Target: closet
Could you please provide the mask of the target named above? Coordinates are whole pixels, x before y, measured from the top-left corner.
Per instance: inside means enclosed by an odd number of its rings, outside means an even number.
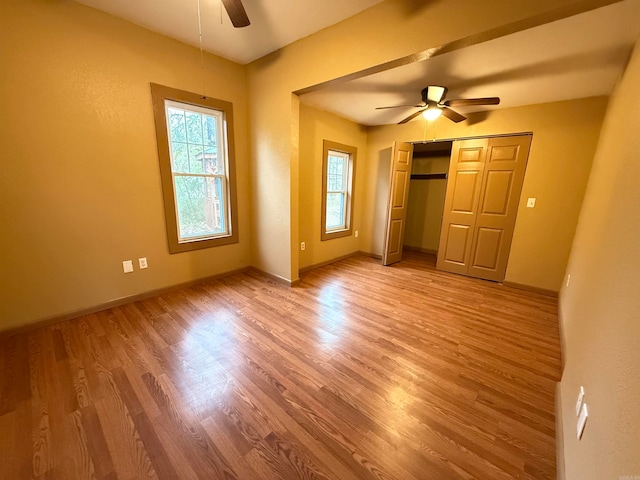
[[[406,225],[403,244],[404,249],[427,253],[436,254],[439,246],[440,233],[445,200],[448,173],[453,142],[448,140],[443,142],[415,143],[414,149],[409,188]]]
[[[437,254],[437,269],[497,281],[504,280],[532,136],[528,134],[509,135],[409,144],[393,144],[389,195],[383,264],[387,265],[401,260],[403,248]]]

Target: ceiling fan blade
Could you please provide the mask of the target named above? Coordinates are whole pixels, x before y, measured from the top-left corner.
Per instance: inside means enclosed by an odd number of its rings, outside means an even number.
[[[407,117],[399,122],[397,123],[400,124],[404,124],[408,122],[414,118],[420,115],[425,109],[421,109],[423,110],[420,110]]]
[[[419,108],[423,108],[427,105],[397,105],[393,106],[388,106],[378,107],[374,108],[377,110],[386,109],[398,108],[402,108],[406,107],[407,108],[412,107]]]
[[[249,26],[250,22],[247,15],[241,0],[221,0],[229,16],[234,27],[239,28]]]
[[[467,120],[465,116],[449,108],[443,106],[442,111],[442,115],[453,121],[453,122],[458,123],[464,120]]]
[[[484,98],[460,99],[448,100],[443,103],[445,106],[454,107],[468,106],[481,105],[497,105],[501,102],[499,97],[486,97]]]

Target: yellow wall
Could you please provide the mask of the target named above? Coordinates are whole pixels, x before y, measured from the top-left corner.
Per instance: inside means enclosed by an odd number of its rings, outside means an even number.
[[[366,128],[334,114],[301,104],[300,109],[300,143],[299,182],[300,186],[299,197],[299,242],[306,242],[306,249],[299,254],[299,268],[315,265],[358,251],[360,238],[356,238],[354,234],[350,236],[321,241],[321,231],[323,140],[329,140],[357,148],[354,184],[353,217],[353,230],[359,230],[363,222],[364,205],[362,193],[365,189],[366,157]]]
[[[445,179],[411,180],[407,208],[407,215],[404,240],[404,246],[430,252],[434,252],[438,250],[442,218],[447,184]],[[448,173],[450,156],[442,157],[421,157],[414,154],[412,169],[412,174]]]
[[[470,116],[469,121],[456,124],[444,118],[437,119],[437,139],[523,132],[534,132],[506,275],[507,281],[549,290],[559,291],[561,285],[590,168],[607,100],[604,96],[585,99],[498,110],[494,111],[485,119],[481,120],[482,115]],[[420,120],[405,124],[370,128],[368,138],[368,185],[372,186],[365,201],[370,210],[366,213],[371,229],[364,229],[362,247],[365,251],[377,254],[382,252],[390,154],[390,146],[393,141],[421,141],[425,139],[424,122]],[[523,208],[528,197],[537,197],[535,209]],[[427,139],[433,139],[433,124],[427,127]]]
[[[638,41],[624,77],[615,91],[606,114],[578,225],[567,271],[571,276],[570,285],[562,289],[560,296],[565,366],[561,382],[566,478],[584,480],[634,478],[640,475],[640,216],[640,135],[640,41]],[[575,433],[575,403],[580,385],[585,388],[589,417],[582,441],[577,441]]]
[[[417,140],[424,134],[418,121],[401,127],[372,128],[374,149],[359,155],[357,173],[363,188],[357,186],[356,201],[365,206],[356,210],[360,241],[346,240],[338,247],[314,248],[299,258],[300,235],[315,237],[305,221],[310,204],[305,198],[309,176],[300,158],[299,99],[290,92],[303,87],[556,7],[556,1],[499,0],[485,6],[462,0],[416,4],[411,12],[403,2],[387,1],[337,25],[299,41],[244,68],[211,55],[206,55],[206,93],[235,103],[240,244],[176,255],[168,255],[148,82],[198,92],[202,83],[197,50],[71,1],[6,0],[3,4],[1,32],[3,49],[1,133],[5,166],[2,189],[2,264],[4,269],[1,329],[87,308],[119,298],[251,265],[292,281],[297,278],[299,268],[357,248],[380,254],[388,172],[388,147],[393,140]],[[439,137],[531,130],[536,131],[524,195],[540,197],[537,209],[525,211],[517,226],[507,280],[556,290],[560,284],[589,162],[605,100],[591,100],[500,111],[486,121],[469,126],[439,125]],[[147,256],[151,268],[126,275],[121,272],[121,260]],[[442,19],[426,32],[421,26],[435,15]],[[532,269],[530,258],[543,258]],[[248,147],[254,156],[250,164]]]
[[[198,50],[71,1],[3,0],[0,28],[2,59],[0,69],[0,144],[2,148],[2,174],[0,178],[0,203],[1,241],[0,330],[98,305],[112,300],[250,265],[250,209],[246,71],[242,66],[206,54],[206,94],[234,103],[240,244],[173,255],[168,255],[149,82],[200,92],[203,82]],[[147,256],[149,269],[124,275],[121,261]]]
[[[297,180],[299,166],[298,139],[295,126],[298,116],[298,105],[291,92],[359,70],[439,45],[556,8],[573,0],[542,0],[534,2],[527,0],[494,0],[490,2],[475,2],[467,0],[448,0],[444,2],[410,2],[389,0],[377,5],[336,25],[316,33],[248,65],[250,101],[249,108],[251,128],[253,230],[256,240],[254,247],[254,262],[257,267],[284,278],[294,280],[298,277],[299,228],[297,207],[300,187]]]

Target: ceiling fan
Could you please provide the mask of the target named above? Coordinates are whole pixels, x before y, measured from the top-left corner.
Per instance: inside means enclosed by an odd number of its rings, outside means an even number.
[[[497,105],[501,102],[499,97],[492,97],[465,99],[444,100],[448,89],[442,86],[429,85],[421,91],[421,95],[423,104],[415,105],[401,105],[381,107],[375,109],[383,109],[413,107],[422,109],[399,121],[400,125],[408,122],[419,115],[424,113],[426,119],[434,119],[441,114],[456,123],[463,121],[466,117],[450,108],[460,106]]]
[[[239,28],[249,26],[250,22],[247,15],[241,0],[221,0],[229,16],[234,27]]]

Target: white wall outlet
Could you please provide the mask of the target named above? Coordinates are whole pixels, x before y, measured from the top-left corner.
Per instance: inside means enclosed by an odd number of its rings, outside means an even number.
[[[566,287],[569,287],[571,279],[571,274],[568,274],[567,276],[566,283]]]
[[[140,269],[144,269],[148,268],[147,258],[146,257],[142,257],[138,259],[139,263],[139,267]]]
[[[585,391],[583,386],[581,386],[580,389],[576,404],[576,413],[577,417],[580,413],[580,410],[583,404]]]
[[[582,437],[588,416],[588,412],[587,405],[585,402],[582,406],[578,420],[577,425],[577,438],[580,439]]]
[[[123,266],[123,269],[124,273],[129,273],[133,272],[133,265],[132,260],[127,260],[122,262]]]
[[[527,203],[527,208],[533,208],[535,207],[536,199],[537,198],[528,198]]]
[[[359,231],[357,230],[355,230],[355,238],[358,238],[359,234]]]
[[[301,242],[300,247],[303,252],[306,248],[306,244],[305,242]]]

